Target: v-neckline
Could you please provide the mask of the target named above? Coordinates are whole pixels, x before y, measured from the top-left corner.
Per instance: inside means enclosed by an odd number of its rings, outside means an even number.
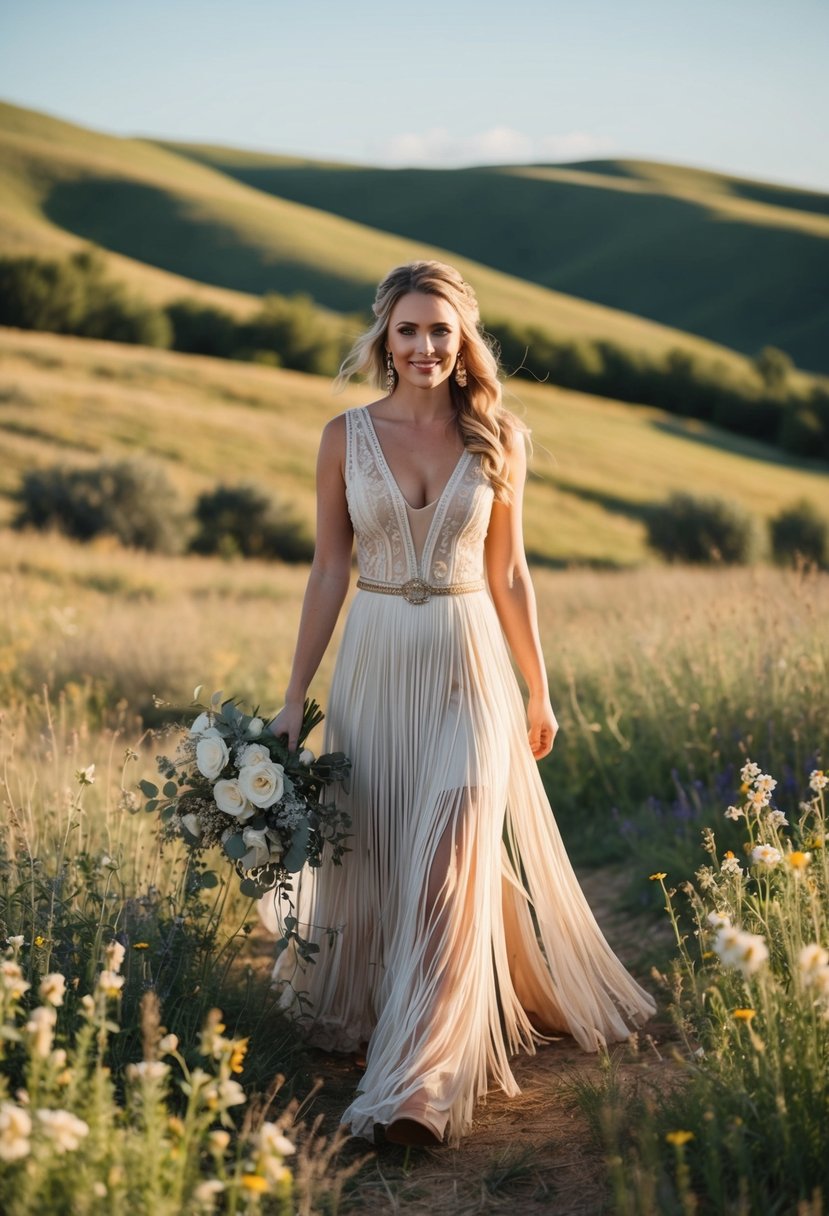
[[[468,453],[467,448],[463,449],[448,479],[439,495],[429,503],[421,507],[413,507],[404,496],[387,460],[372,417],[367,406],[363,407],[367,417],[386,472],[403,504],[407,509],[415,512],[422,511],[439,505],[453,480],[460,464]]]
[[[371,415],[367,405],[361,408],[368,422],[369,428],[387,480],[403,508],[408,543],[415,570],[419,571],[428,552],[435,525],[440,513],[440,508],[448,492],[456,480],[470,453],[467,447],[463,449],[443,489],[436,499],[420,508],[412,507],[403,494],[389,464],[384,452]],[[418,557],[408,512],[421,512],[434,506],[434,513],[430,522],[419,558]]]

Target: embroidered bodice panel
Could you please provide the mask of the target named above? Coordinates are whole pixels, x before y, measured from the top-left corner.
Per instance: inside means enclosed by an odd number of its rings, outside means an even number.
[[[414,539],[406,503],[386,461],[366,406],[346,411],[346,497],[355,534],[360,575],[368,580],[398,585],[418,577],[436,586],[477,581],[484,577],[484,547],[494,494],[491,485],[481,467],[480,455],[464,450],[436,504],[419,554]]]

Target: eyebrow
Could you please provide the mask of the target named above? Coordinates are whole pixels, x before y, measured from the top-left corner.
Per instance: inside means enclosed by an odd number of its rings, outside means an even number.
[[[395,325],[404,325],[417,326],[419,322],[408,320],[399,320]],[[430,324],[434,327],[439,325],[442,326],[451,327],[451,321],[437,321]]]

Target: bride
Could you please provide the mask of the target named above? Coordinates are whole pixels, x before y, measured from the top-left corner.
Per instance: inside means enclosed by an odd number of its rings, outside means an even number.
[[[508,1060],[519,1048],[531,1053],[552,1033],[568,1032],[588,1052],[626,1036],[656,1010],[652,999],[630,976],[602,936],[569,863],[535,763],[551,751],[558,728],[550,699],[522,533],[522,501],[526,471],[525,429],[502,405],[497,361],[482,332],[475,294],[457,271],[439,262],[416,262],[392,270],[377,289],[373,325],[358,341],[341,369],[341,381],[360,373],[386,389],[382,397],[330,420],[323,433],[317,463],[317,538],[285,703],[269,728],[295,746],[305,697],[331,636],[349,586],[354,541],[360,573],[331,684],[325,746],[346,753],[354,763],[350,787],[338,795],[352,816],[353,834],[345,865],[302,874],[298,899],[304,935],[319,942],[318,962],[300,974],[288,951],[275,964],[287,1001],[298,998],[312,1042],[331,1051],[365,1051],[366,1070],[343,1120],[355,1135],[411,1144],[457,1142],[471,1124],[475,1104],[493,1083],[510,1095],[519,1093]],[[526,712],[510,659],[510,651],[527,688]],[[276,912],[263,901],[262,916],[274,928]]]

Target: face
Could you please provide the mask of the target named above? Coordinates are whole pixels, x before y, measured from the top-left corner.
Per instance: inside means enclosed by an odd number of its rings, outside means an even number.
[[[385,348],[391,351],[400,382],[421,389],[431,389],[446,380],[452,374],[461,344],[460,320],[454,308],[442,297],[422,292],[412,292],[400,297],[390,315]]]

